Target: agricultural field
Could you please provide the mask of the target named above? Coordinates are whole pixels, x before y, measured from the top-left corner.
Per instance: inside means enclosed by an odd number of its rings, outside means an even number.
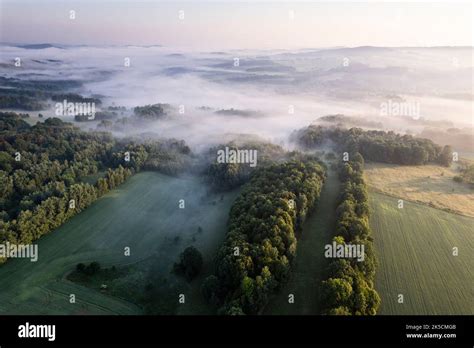
[[[380,294],[382,301],[378,314],[436,315],[447,314],[474,314],[474,257],[474,219],[450,213],[424,205],[405,201],[403,209],[397,207],[398,199],[370,190],[369,195],[370,199],[371,217],[370,221],[375,243],[376,252],[379,263],[376,273],[376,289]],[[398,303],[398,294],[404,294],[404,303]],[[453,247],[458,247],[458,256],[453,255]]]
[[[324,255],[324,246],[331,242],[335,220],[335,211],[340,187],[340,183],[335,172],[331,170],[327,171],[328,176],[320,194],[320,202],[314,212],[309,216],[304,225],[302,233],[298,238],[297,253],[292,267],[292,271],[289,280],[278,293],[269,303],[265,309],[264,314],[273,315],[310,315],[319,314],[319,290],[328,262]],[[288,294],[294,294],[295,302],[291,304],[288,301]]]
[[[474,190],[466,183],[458,183],[453,180],[454,176],[460,175],[453,165],[452,168],[448,168],[434,165],[404,166],[390,164],[372,163],[366,163],[364,171],[367,183],[373,190],[406,200],[426,204],[444,210],[472,217],[474,217]]]
[[[2,285],[0,292],[0,314],[140,314],[144,311],[125,295],[140,292],[135,288],[150,269],[155,275],[172,283],[184,283],[185,294],[191,295],[179,310],[184,314],[206,309],[203,304],[192,301],[200,286],[199,278],[188,284],[170,273],[172,266],[184,248],[193,244],[204,256],[204,273],[208,272],[214,255],[225,236],[229,209],[239,192],[235,191],[221,195],[209,195],[199,179],[193,177],[175,178],[153,172],[142,172],[130,178],[126,183],[102,197],[86,210],[72,218],[57,230],[38,240],[39,258],[36,263],[26,259],[12,259],[0,267],[0,277]],[[124,298],[100,291],[98,284],[83,286],[68,280],[68,274],[73,271],[78,263],[89,263],[96,260],[104,267],[116,266],[120,269],[131,269],[127,276],[121,278],[122,284],[114,284]],[[69,304],[69,294],[75,294],[76,304]],[[179,209],[178,204],[182,198],[185,202],[185,209]],[[130,247],[130,256],[124,256],[125,247]],[[159,260],[151,268],[151,260]],[[174,298],[178,299],[178,294],[168,294]]]

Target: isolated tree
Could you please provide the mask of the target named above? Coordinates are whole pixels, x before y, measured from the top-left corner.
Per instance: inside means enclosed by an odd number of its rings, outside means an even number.
[[[452,153],[453,153],[451,146],[447,145],[445,145],[438,158],[438,162],[442,165],[448,167],[451,165],[452,161],[452,157],[453,157]]]
[[[214,275],[209,275],[204,281],[201,288],[201,293],[202,291],[203,296],[207,302],[213,305],[217,305],[219,302],[219,282],[218,278]]]
[[[174,264],[173,269],[175,273],[182,275],[186,278],[187,281],[191,281],[193,279],[198,275],[202,268],[203,263],[203,259],[201,254],[194,246],[187,247],[181,254],[179,262]]]
[[[83,273],[86,267],[85,264],[81,263],[78,263],[76,266],[76,270],[81,273]]]

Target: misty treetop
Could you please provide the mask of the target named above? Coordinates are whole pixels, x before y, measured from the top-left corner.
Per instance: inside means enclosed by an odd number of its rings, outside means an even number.
[[[344,152],[354,151],[358,152],[367,160],[377,162],[407,165],[413,165],[426,164],[431,162],[440,164],[444,166],[449,166],[452,162],[452,149],[449,145],[442,147],[427,139],[417,138],[410,135],[401,135],[391,131],[388,132],[375,130],[365,131],[359,128],[346,129],[334,127],[330,128],[315,125],[311,125],[306,128],[299,130],[296,134],[296,141],[305,148],[312,148],[329,143],[335,143],[339,151]]]
[[[256,167],[261,167],[266,166],[288,159],[288,154],[278,145],[273,144],[261,141],[249,140],[244,143],[233,141],[226,144],[223,144],[210,148],[205,156],[206,166],[204,170],[205,179],[215,191],[225,191],[233,189],[243,184],[249,180]],[[241,150],[255,151],[257,155],[258,161],[256,166],[250,166],[249,163],[218,163],[217,158],[218,151],[226,148],[236,151]]]
[[[148,105],[142,106],[138,106],[134,108],[134,115],[138,118],[151,121],[161,119],[168,115],[172,107],[168,104],[163,104],[159,103],[157,104]]]

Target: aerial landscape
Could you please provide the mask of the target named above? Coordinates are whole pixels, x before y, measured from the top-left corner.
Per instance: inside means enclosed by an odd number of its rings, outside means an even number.
[[[474,315],[474,181],[473,46],[461,35],[473,20],[463,13],[473,4],[438,5],[425,12],[415,6],[394,12],[391,4],[379,5],[374,15],[385,15],[387,26],[402,22],[408,27],[395,34],[382,28],[379,41],[366,40],[379,21],[360,26],[360,36],[348,28],[328,39],[313,24],[312,16],[321,16],[322,25],[334,20],[341,9],[326,3],[277,4],[266,13],[261,5],[217,2],[211,14],[208,4],[160,2],[142,2],[128,11],[123,3],[104,2],[91,12],[91,1],[58,2],[51,0],[27,8],[37,15],[29,21],[21,16],[26,7],[24,1],[1,1],[2,15],[0,47],[0,315]],[[436,22],[440,13],[447,15],[445,34],[432,40],[430,30],[412,34],[418,23]],[[220,30],[209,30],[201,23],[208,20],[219,28],[230,10],[236,20]],[[238,28],[238,21],[248,17],[250,27],[263,17],[267,22],[260,29]]]

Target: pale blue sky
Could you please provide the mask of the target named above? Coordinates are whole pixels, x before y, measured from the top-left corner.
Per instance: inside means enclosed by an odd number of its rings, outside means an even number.
[[[197,1],[177,2],[173,1],[75,0],[70,1],[48,0],[0,0],[1,15],[0,40],[4,42],[38,43],[42,42],[70,44],[109,44],[113,45],[130,44],[142,45],[159,44],[174,47],[185,47],[197,49],[252,48],[257,49],[371,45],[378,46],[473,46],[473,6],[471,2],[461,1],[398,3],[377,1],[344,3],[331,1],[289,2],[257,1],[253,2],[233,1]],[[76,20],[69,19],[69,10],[76,10]],[[179,10],[184,10],[184,20],[179,19]]]

